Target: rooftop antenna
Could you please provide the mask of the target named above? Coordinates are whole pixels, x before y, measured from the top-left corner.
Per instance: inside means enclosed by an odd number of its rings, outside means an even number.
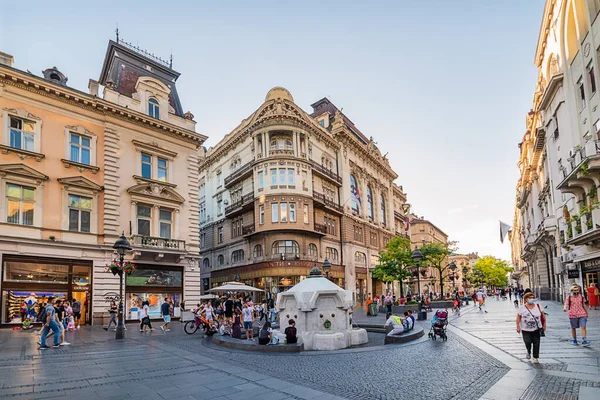
[[[119,42],[119,34],[118,23],[117,21],[115,33],[116,33],[116,40],[118,44]]]
[[[169,68],[172,69],[173,62],[173,58],[172,49],[171,51],[169,64]]]

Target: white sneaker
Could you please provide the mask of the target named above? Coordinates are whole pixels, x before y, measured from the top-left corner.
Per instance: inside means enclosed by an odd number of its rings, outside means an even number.
[[[165,331],[164,325],[163,327],[161,324],[160,329],[163,331]]]
[[[533,358],[533,364],[539,364],[539,362],[538,358]]]
[[[59,346],[68,346],[72,344],[67,342],[63,342],[59,344],[61,345]]]
[[[170,332],[172,330],[169,329],[165,329],[165,331]]]

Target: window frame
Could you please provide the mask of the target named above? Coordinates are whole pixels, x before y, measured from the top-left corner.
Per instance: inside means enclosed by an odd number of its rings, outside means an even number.
[[[21,108],[18,109],[2,109],[2,139],[1,144],[7,148],[11,149],[15,152],[24,152],[25,154],[32,153],[41,154],[41,138],[42,119]],[[19,148],[10,146],[10,142],[11,118],[12,118],[33,123],[33,146],[33,150],[27,150],[20,147]],[[36,161],[40,161],[42,157],[36,157]],[[22,136],[21,138],[21,143],[23,143]]]
[[[263,253],[262,246],[263,245],[257,244],[254,246],[253,247],[253,257],[256,258],[263,257]]]
[[[174,210],[165,208],[159,208],[158,214],[159,226],[159,230],[158,234],[160,238],[164,239],[171,240],[173,236],[173,214]],[[162,232],[163,224],[165,225],[169,225],[169,237],[164,237],[162,236]],[[162,218],[162,213],[167,211],[170,215],[170,219],[167,220]]]
[[[168,182],[169,162],[169,160],[165,158],[158,156],[157,157],[157,175],[156,180],[163,182]],[[164,178],[165,179],[161,178],[161,170],[165,171],[164,172]],[[165,162],[164,163],[164,167],[161,167],[161,161]]]
[[[265,222],[265,214],[264,205],[259,205],[259,225],[263,225]]]
[[[70,150],[68,160],[75,163],[92,166],[92,151],[93,153],[92,144],[92,138],[77,132],[69,131],[69,148]],[[84,162],[83,159],[84,150],[88,151],[89,162]],[[75,161],[73,158],[73,150],[75,147],[77,150],[77,158]],[[77,143],[73,143],[73,137],[77,137],[78,139]],[[83,143],[84,139],[88,141],[89,145],[85,146]]]
[[[5,222],[10,225],[29,226],[35,226],[36,218],[35,220],[36,208],[36,187],[29,185],[20,183],[6,182],[4,186],[4,200],[6,207],[6,215]],[[18,221],[16,222],[9,221],[9,204],[12,203],[18,202],[19,206],[18,215]],[[31,204],[31,211],[33,211],[30,224],[23,223],[24,219],[23,204]],[[18,187],[19,189],[19,197],[14,197],[9,195],[9,186]],[[33,191],[33,198],[32,200],[24,198],[24,190],[27,189]]]
[[[337,249],[335,248],[330,247],[326,247],[326,259],[330,260],[328,261],[333,261],[337,262],[339,258],[339,254]]]
[[[271,222],[274,223],[279,223],[279,203],[272,203],[271,208]]]
[[[67,193],[68,221],[68,230],[71,232],[87,233],[91,233],[92,227],[92,223],[94,204],[94,198],[90,196],[90,197],[76,193]],[[82,215],[85,211],[89,213],[89,226],[87,231],[82,230]],[[71,211],[77,211],[78,215],[77,220],[77,229],[71,229]],[[86,199],[90,201],[90,208],[88,209],[82,208],[81,205],[82,199]],[[76,207],[71,206],[71,197],[77,197],[80,205]]]
[[[309,256],[312,257],[318,257],[318,250],[317,246],[313,243],[309,243],[307,250]]]
[[[295,202],[291,202],[289,203],[288,204],[288,218],[290,223],[294,223],[297,222],[296,208],[296,204]]]
[[[219,266],[220,267],[225,265],[224,256],[221,254],[220,253],[217,257],[217,266]]]
[[[309,224],[309,208],[308,204],[303,204],[303,220],[304,224]]]
[[[231,254],[231,263],[234,264],[239,263],[244,261],[244,250],[242,249],[236,249],[238,250],[234,250]]]
[[[160,119],[160,102],[154,97],[150,97],[148,100],[148,116],[156,119]]]
[[[277,240],[272,243],[272,255],[279,255],[283,254],[285,256],[290,255],[295,256],[299,255],[299,246],[297,241],[293,240]],[[288,249],[296,250],[288,252]],[[285,249],[282,253],[280,249]],[[277,248],[277,252],[275,252],[275,248]],[[280,244],[283,243],[283,246]]]
[[[150,205],[142,203],[136,203],[136,233],[141,236],[148,237],[153,237],[152,233],[153,207]],[[144,221],[148,221],[148,236],[140,232],[140,220]],[[140,216],[140,207],[147,207],[150,211],[150,215],[146,216],[144,215]]]
[[[153,159],[154,157],[150,154],[143,152],[141,154],[141,162],[140,166],[141,166],[140,172],[141,172],[140,176],[143,178],[148,179],[153,179],[153,164],[154,166]],[[149,166],[149,176],[144,176],[144,165]],[[145,161],[144,162],[144,157],[148,157],[150,161],[149,162]]]
[[[217,243],[222,245],[224,238],[223,226],[219,226],[218,228],[217,226]]]

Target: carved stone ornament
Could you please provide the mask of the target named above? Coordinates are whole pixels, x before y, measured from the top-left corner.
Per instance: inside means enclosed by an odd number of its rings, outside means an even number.
[[[590,43],[586,43],[584,47],[584,57],[588,57],[590,53],[591,47]]]

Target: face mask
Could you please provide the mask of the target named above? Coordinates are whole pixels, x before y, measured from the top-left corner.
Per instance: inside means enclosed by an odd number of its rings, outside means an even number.
[[[534,304],[535,303],[535,299],[528,299],[528,304]]]

